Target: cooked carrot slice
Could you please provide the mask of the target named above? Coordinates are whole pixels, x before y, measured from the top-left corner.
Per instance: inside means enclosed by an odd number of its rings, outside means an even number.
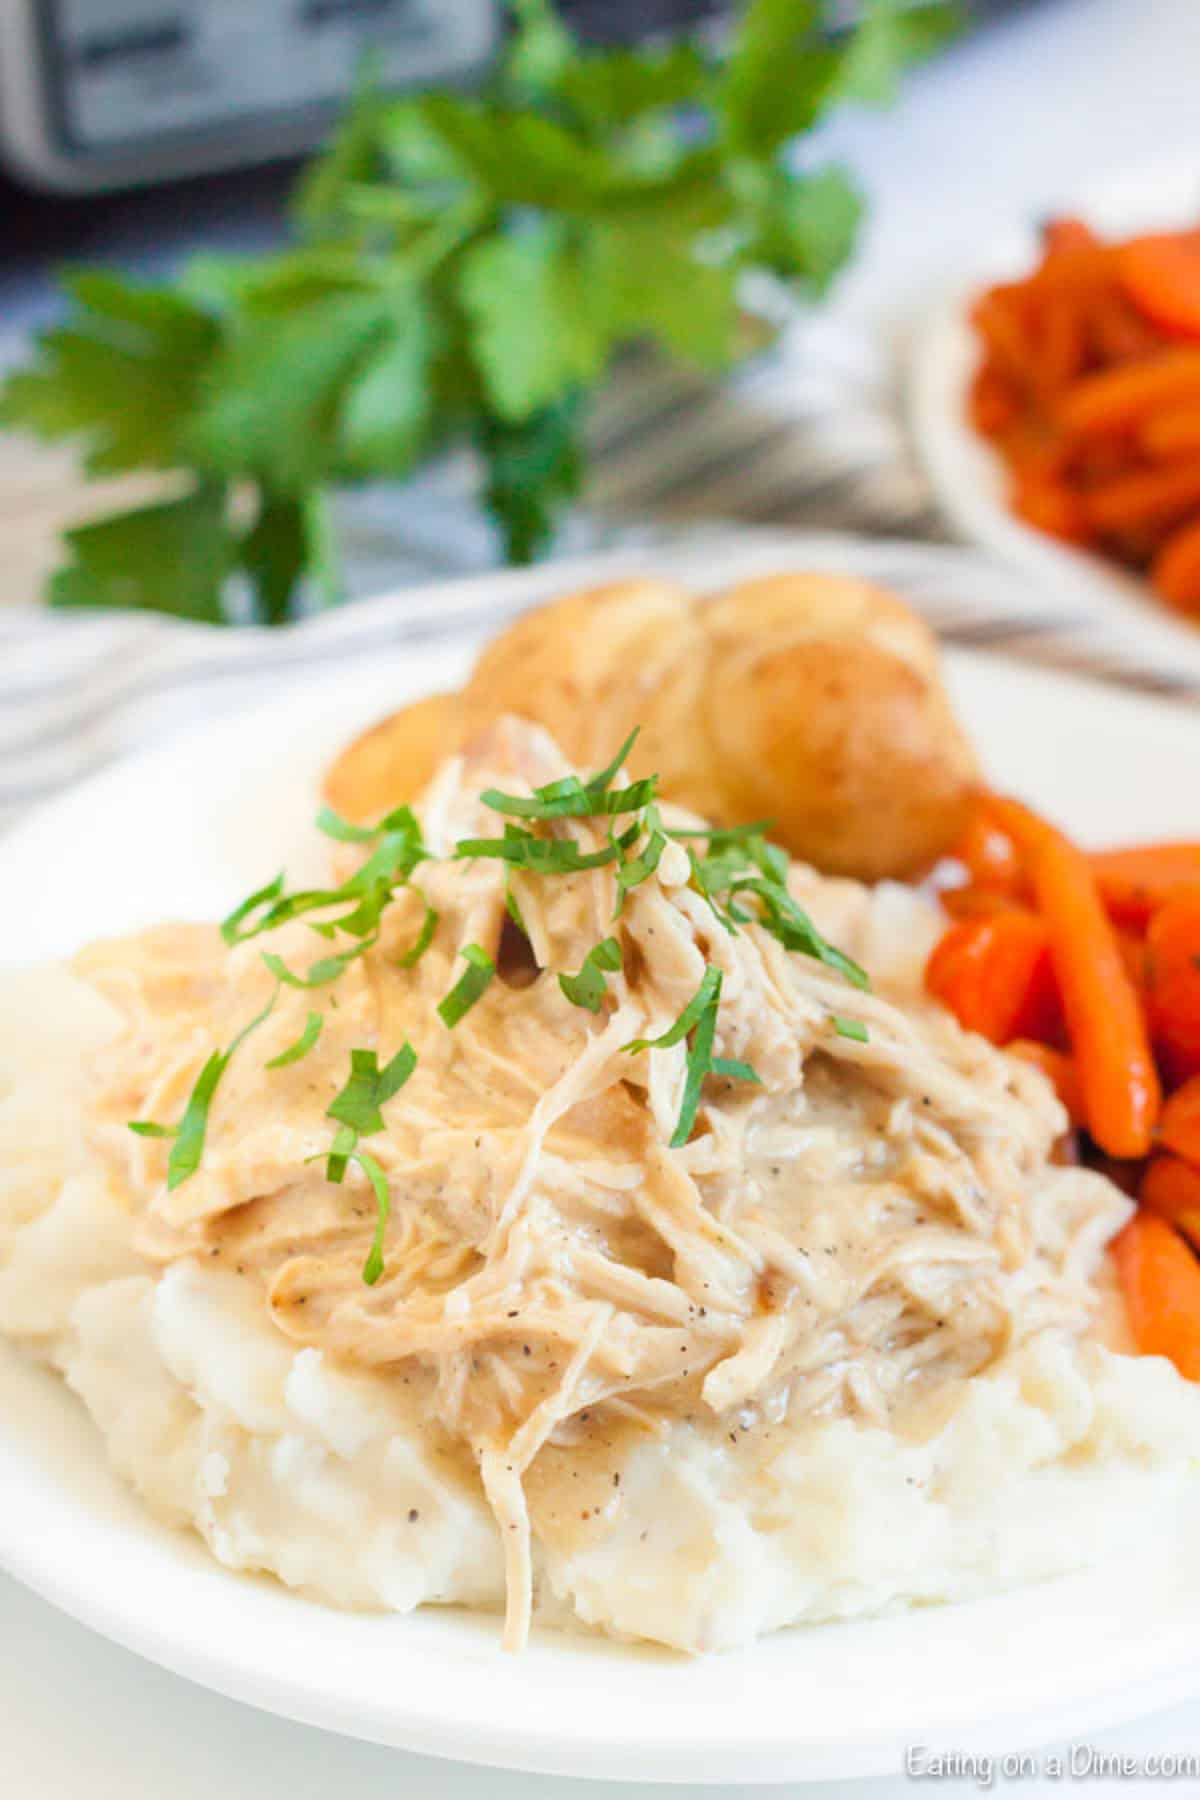
[[[1158,1155],[1149,1162],[1143,1175],[1138,1196],[1141,1203],[1184,1234],[1193,1245],[1200,1244],[1200,1169],[1172,1155]]]
[[[1064,431],[1079,436],[1125,430],[1137,425],[1146,415],[1167,403],[1179,404],[1200,398],[1200,347],[1163,349],[1142,360],[1109,368],[1081,379],[1063,399],[1058,416]]]
[[[976,430],[986,437],[995,437],[1013,425],[1020,415],[1021,401],[1001,372],[989,363],[985,363],[976,373],[971,384],[969,408],[971,418]]]
[[[1070,216],[1062,216],[1047,220],[1042,224],[1040,233],[1042,244],[1048,260],[1056,258],[1067,252],[1096,249],[1099,242],[1091,227],[1084,220]]]
[[[1178,893],[1152,917],[1146,936],[1147,1006],[1152,1034],[1169,1079],[1176,1084],[1200,1073],[1200,888]]]
[[[1006,1047],[1010,1053],[1036,1066],[1048,1077],[1073,1124],[1078,1125],[1085,1123],[1083,1097],[1077,1069],[1070,1056],[1044,1043],[1022,1038],[1010,1042]]]
[[[1157,325],[1180,336],[1200,338],[1200,230],[1146,235],[1125,243],[1117,250],[1117,269],[1123,285],[1138,309]]]
[[[1067,481],[1049,476],[1030,474],[1016,480],[1013,487],[1012,510],[1027,523],[1049,535],[1071,543],[1085,542],[1091,534],[1092,525],[1085,498],[1076,493]]]
[[[1176,1229],[1152,1212],[1140,1211],[1125,1227],[1113,1244],[1113,1252],[1134,1340],[1142,1354],[1166,1356],[1190,1380],[1200,1379],[1200,1264]]]
[[[1161,338],[1118,287],[1110,284],[1097,290],[1087,307],[1086,330],[1092,352],[1101,363],[1118,365],[1143,360],[1161,347]]]
[[[1098,852],[1090,854],[1089,861],[1109,913],[1118,922],[1135,928],[1146,926],[1151,915],[1182,889],[1195,885],[1200,887],[1200,843],[1177,842]]]
[[[1200,452],[1200,404],[1194,403],[1190,406],[1166,406],[1145,418],[1138,429],[1137,436],[1139,447],[1151,460],[1164,461]]]
[[[1027,911],[1011,907],[990,917],[966,919],[951,926],[931,955],[926,971],[926,988],[954,1014],[964,1027],[1002,1045],[1015,1037],[1037,1038],[1054,1034],[1061,1017],[1047,933],[1041,921]]]
[[[938,897],[943,908],[955,920],[988,918],[1021,906],[1016,898],[1000,889],[971,884],[958,888],[943,890]]]
[[[992,803],[997,821],[1014,839],[1024,858],[1039,913],[1047,926],[1051,955],[1061,994],[1068,1034],[1078,1068],[1089,1132],[1102,1149],[1116,1157],[1141,1157],[1148,1152],[1161,1104],[1161,1090],[1139,997],[1125,967],[1117,938],[1086,856],[1060,832],[1016,801],[996,798]]]
[[[1166,526],[1200,509],[1200,455],[1148,469],[1140,469],[1095,486],[1082,496],[1083,513],[1090,526],[1099,532],[1116,531],[1147,525]]]
[[[1016,895],[1022,890],[1023,878],[1020,859],[1012,841],[995,823],[984,800],[977,799],[972,805],[966,824],[949,853],[950,858],[964,865],[974,885]]]
[[[1190,1078],[1171,1094],[1164,1106],[1158,1129],[1158,1141],[1168,1150],[1195,1165],[1200,1173],[1200,1075]]]
[[[1174,608],[1189,613],[1200,613],[1200,517],[1180,528],[1168,538],[1154,559],[1151,575],[1155,588]]]

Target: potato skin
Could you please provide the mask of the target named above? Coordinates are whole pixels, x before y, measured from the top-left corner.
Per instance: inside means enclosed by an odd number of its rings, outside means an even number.
[[[484,649],[461,698],[470,729],[508,711],[543,723],[571,759],[585,768],[604,766],[635,726],[641,731],[629,765],[636,775],[682,776],[696,762],[689,729],[696,713],[705,660],[705,643],[692,598],[683,588],[659,581],[633,580],[572,595],[527,614]]]
[[[484,650],[462,694],[422,700],[372,729],[336,761],[325,787],[330,803],[353,819],[371,818],[418,793],[441,758],[504,714],[522,715],[545,726],[571,760],[586,770],[603,765],[635,726],[642,729],[628,763],[634,776],[660,773],[664,795],[725,824],[770,816],[776,836],[792,853],[826,871],[869,879],[915,875],[930,866],[957,836],[977,774],[975,759],[942,687],[935,639],[923,622],[895,597],[857,579],[815,574],[784,574],[741,584],[712,600],[696,600],[682,589],[659,581],[629,581],[561,599],[522,616]]]
[[[393,807],[413,801],[429,783],[439,763],[456,748],[461,708],[457,694],[430,695],[384,718],[348,745],[328,769],[323,784],[324,799],[337,813],[356,823],[370,822]]]
[[[978,773],[974,754],[952,710],[941,680],[935,639],[923,622],[893,596],[857,580],[819,575],[783,575],[741,585],[712,603],[706,617],[710,646],[707,699],[722,770],[722,802],[732,817],[772,816],[780,842],[824,871],[869,880],[916,875],[931,866],[959,833]]]

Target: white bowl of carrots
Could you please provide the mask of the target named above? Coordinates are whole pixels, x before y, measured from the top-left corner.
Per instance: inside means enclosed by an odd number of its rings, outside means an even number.
[[[1200,1379],[1200,927],[1200,842],[1176,842],[1088,853],[1015,799],[982,792],[954,855],[944,868],[941,898],[948,924],[926,968],[926,986],[964,1025],[1040,1067],[1054,1085],[1078,1135],[1079,1153],[1118,1181],[1139,1205],[1113,1249],[1135,1343],[1143,1353],[1167,1355],[1188,1379]]]
[[[1110,628],[1110,649],[1122,644],[1159,662],[1164,674],[1200,678],[1200,153],[1191,165],[1143,171],[1014,238],[930,320],[913,357],[911,400],[916,440],[938,499],[963,534],[1064,588]]]

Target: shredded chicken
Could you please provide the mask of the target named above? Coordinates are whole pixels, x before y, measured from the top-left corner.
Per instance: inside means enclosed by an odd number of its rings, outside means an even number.
[[[88,1127],[114,1184],[138,1215],[138,1250],[158,1261],[211,1256],[256,1286],[281,1333],[352,1363],[419,1376],[435,1427],[471,1455],[505,1543],[509,1645],[523,1642],[531,1614],[538,1458],[567,1456],[589,1434],[638,1434],[689,1413],[774,1417],[840,1413],[892,1421],[1040,1330],[1088,1326],[1098,1251],[1124,1217],[1124,1202],[1103,1179],[1051,1160],[1066,1120],[1043,1078],[931,1011],[852,989],[839,973],[749,924],[729,933],[692,885],[687,855],[674,843],[616,917],[612,866],[566,875],[511,875],[524,937],[508,916],[505,867],[497,861],[427,861],[387,909],[378,943],[325,989],[284,989],[270,1018],[233,1057],[214,1098],[201,1168],[169,1193],[165,1144],[129,1134],[129,1119],[175,1120],[213,1047],[227,1045],[272,992],[264,946],[298,969],[329,948],[302,919],[229,951],[208,927],[167,927],[86,952],[79,966],[123,1010],[128,1029],[96,1071]],[[434,857],[450,858],[458,838],[497,833],[478,795],[487,785],[528,789],[568,772],[544,733],[507,720],[471,758],[446,764],[418,809]],[[385,1173],[391,1198],[382,1279],[368,1287],[362,1269],[376,1225],[376,1200],[360,1167],[331,1185],[324,1162],[335,1128],[325,1111],[345,1080],[352,1048],[391,1057],[407,1038],[418,1054],[414,1076],[385,1106],[386,1129],[362,1140]],[[715,1054],[752,1064],[760,1082],[709,1076],[690,1141],[671,1149],[686,1072],[686,1043],[630,1054],[630,1040],[664,1033],[695,993],[708,964],[724,976]],[[611,932],[624,953],[596,1015],[570,1003],[557,982]],[[436,1014],[472,942],[498,960],[498,979],[452,1030]],[[264,1066],[297,1038],[310,1007],[324,1014],[318,1046],[288,1067]],[[411,968],[399,967],[430,904],[439,915],[431,946]],[[604,846],[607,820],[556,823],[586,851]],[[796,869],[794,886],[810,905],[823,884]],[[867,1041],[838,1034],[837,1014],[863,1022]]]

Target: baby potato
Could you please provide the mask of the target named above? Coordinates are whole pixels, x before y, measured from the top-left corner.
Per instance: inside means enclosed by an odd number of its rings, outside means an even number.
[[[354,823],[370,822],[394,807],[411,801],[424,790],[442,759],[456,748],[461,705],[458,694],[434,694],[401,709],[375,724],[342,751],[327,771],[323,785],[324,798],[335,811]]]
[[[636,726],[640,733],[627,761],[633,776],[659,773],[664,796],[726,825],[768,816],[782,845],[824,871],[867,879],[910,876],[930,866],[958,834],[977,773],[975,759],[942,686],[935,637],[898,598],[854,578],[798,572],[749,581],[711,599],[698,599],[671,583],[640,579],[568,596],[522,616],[486,647],[460,696],[437,695],[400,711],[365,734],[334,763],[325,786],[329,802],[352,819],[372,818],[421,791],[440,759],[507,713],[542,723],[577,767],[601,767]]]
[[[708,713],[721,771],[721,818],[772,816],[780,843],[826,872],[868,879],[912,876],[931,866],[959,833],[978,773],[974,753],[951,708],[940,674],[936,641],[925,623],[893,596],[857,579],[798,573],[740,584],[704,610],[709,646]]]

